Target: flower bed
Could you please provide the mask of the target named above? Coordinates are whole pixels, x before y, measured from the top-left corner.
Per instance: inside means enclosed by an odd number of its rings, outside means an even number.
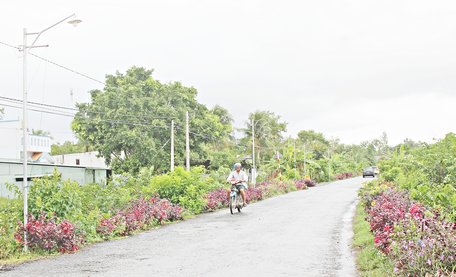
[[[30,250],[44,250],[48,252],[72,253],[72,252],[77,251],[84,241],[83,236],[77,232],[76,227],[70,221],[66,220],[59,222],[58,218],[54,216],[47,216],[44,212],[37,218],[32,217],[31,215],[25,227],[21,222],[18,223],[19,227],[15,235],[16,240],[20,245],[24,245],[24,240],[23,236],[25,231],[27,238],[27,245]]]
[[[456,272],[456,223],[447,221],[437,211],[428,209],[419,202],[412,202],[406,192],[402,192],[388,186],[379,191],[376,187],[378,183],[372,183],[360,191],[361,200],[368,214],[367,220],[375,237],[374,241],[377,248],[392,259],[395,265],[395,273],[410,276],[423,276],[427,275],[438,276],[453,276]]]
[[[259,201],[273,196],[279,194],[287,193],[294,190],[302,190],[316,185],[315,181],[306,179],[307,180],[285,181],[270,181],[258,183],[255,187],[250,186],[246,191],[246,199],[247,203]],[[226,189],[217,189],[207,193],[205,197],[206,202],[205,211],[213,211],[228,206],[227,191]]]
[[[347,179],[353,177],[353,173],[347,172],[343,173],[336,174],[335,178],[337,179],[335,180],[340,180]]]
[[[112,217],[101,220],[97,228],[97,232],[105,239],[107,239],[117,235],[123,236],[128,235],[137,230],[143,229],[152,224],[160,224],[165,221],[173,221],[182,219],[182,209],[180,206],[173,204],[167,199],[161,199],[157,197],[152,197],[148,199],[140,199],[135,201],[131,205],[120,211]]]

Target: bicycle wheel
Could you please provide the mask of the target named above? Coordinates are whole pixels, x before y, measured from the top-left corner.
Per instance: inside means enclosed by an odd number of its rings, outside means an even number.
[[[234,211],[236,203],[235,204],[236,200],[235,197],[230,197],[230,201],[229,205],[231,214],[234,214]]]
[[[241,212],[242,206],[242,202],[241,204],[242,198],[240,194],[237,195],[236,207],[239,213]]]

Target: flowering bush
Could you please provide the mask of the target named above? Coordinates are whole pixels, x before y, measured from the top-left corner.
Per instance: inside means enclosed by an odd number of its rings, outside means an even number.
[[[375,236],[375,243],[378,248],[385,253],[389,253],[390,238],[389,238],[394,229],[394,225],[404,218],[405,214],[409,207],[410,203],[406,194],[389,189],[379,195],[368,212],[368,215],[371,228]]]
[[[318,184],[313,180],[309,179],[305,179],[304,182],[305,183],[307,187],[314,187]]]
[[[429,274],[436,276],[448,276],[455,273],[456,269],[456,224],[441,219],[441,216],[437,213],[426,211],[422,205],[414,204],[410,209],[405,219],[396,226],[396,231],[392,236],[391,250],[391,255],[395,261],[395,271],[400,272],[406,275],[418,275],[423,276]]]
[[[341,180],[353,177],[353,173],[347,172],[343,173],[340,173],[335,176],[335,177],[337,180]]]
[[[15,235],[16,240],[22,245],[24,244],[23,234],[26,233],[27,237],[27,246],[32,250],[44,250],[50,252],[58,251],[62,253],[71,253],[79,249],[84,240],[73,224],[69,220],[64,220],[58,223],[58,219],[55,216],[49,217],[44,213],[40,213],[42,214],[36,219],[31,215],[25,227],[21,222],[18,223],[19,227]]]
[[[208,193],[205,197],[207,202],[206,205],[205,210],[211,211],[220,208],[228,206],[227,191],[226,189],[218,189]]]
[[[97,232],[105,239],[118,235],[122,235],[123,236],[128,235],[137,230],[142,229],[153,223],[160,224],[165,221],[172,221],[182,219],[182,209],[180,206],[173,204],[167,199],[161,199],[157,197],[152,197],[148,199],[140,199],[135,201],[125,209],[121,210],[115,215],[109,218],[103,219],[100,222],[97,228]]]
[[[295,183],[296,189],[299,190],[307,189],[307,184],[306,186],[305,180],[296,180]]]
[[[263,189],[260,187],[249,187],[246,191],[246,199],[247,203],[248,203],[261,200],[263,199]]]
[[[407,193],[395,190],[389,185],[382,184],[378,188],[369,184],[359,192],[368,215],[367,219],[375,236],[374,241],[376,246],[384,253],[393,259],[395,266],[395,272],[401,274],[409,276],[453,276],[456,270],[456,223],[446,220],[436,211],[431,211],[418,202],[412,204]]]

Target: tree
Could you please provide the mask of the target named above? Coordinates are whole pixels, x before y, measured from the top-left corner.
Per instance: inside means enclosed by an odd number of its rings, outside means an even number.
[[[324,158],[327,154],[330,144],[330,142],[326,139],[322,133],[317,132],[313,130],[303,130],[298,132],[297,137],[298,135],[297,143],[300,145],[304,145],[309,150],[307,151],[312,151],[313,155],[316,160]]]
[[[80,153],[92,151],[92,149],[88,144],[83,142],[84,141],[79,141],[76,143],[74,143],[70,141],[66,141],[62,144],[59,143],[51,145],[51,155],[60,155],[65,154]]]
[[[255,127],[255,156],[259,166],[262,161],[271,159],[274,155],[283,139],[283,133],[286,132],[287,123],[280,120],[281,117],[270,111],[257,111],[250,114],[249,119],[246,123],[246,127],[243,131],[245,136],[241,141],[245,146],[249,146],[251,150],[252,124],[252,119]]]
[[[32,135],[42,136],[46,136],[52,138],[52,137],[49,131],[39,130],[32,129]]]
[[[222,138],[229,136],[232,128],[227,119],[223,123],[218,113],[222,113],[220,108],[216,112],[212,112],[205,106],[196,100],[197,92],[194,87],[186,87],[177,81],[163,84],[152,78],[152,71],[139,67],[132,67],[123,74],[118,72],[114,75],[107,75],[104,89],[91,91],[91,103],[78,104],[78,111],[72,124],[72,128],[80,139],[86,141],[106,159],[113,169],[119,172],[138,172],[140,168],[153,166],[157,172],[167,171],[170,166],[170,124],[173,119],[176,125],[175,140],[175,161],[177,165],[184,165],[185,143],[185,114],[188,110],[190,114],[190,138],[191,158],[193,163],[202,163],[208,158],[204,145],[209,143],[218,141]]]

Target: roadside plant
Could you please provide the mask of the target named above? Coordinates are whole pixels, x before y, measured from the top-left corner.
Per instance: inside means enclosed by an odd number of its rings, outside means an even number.
[[[131,204],[114,215],[108,218],[101,219],[96,230],[104,239],[108,239],[112,237],[129,235],[138,230],[144,229],[152,225],[159,225],[167,221],[174,221],[182,219],[182,214],[183,210],[180,206],[173,204],[168,199],[161,199],[155,196],[147,199],[142,198],[134,201]]]
[[[49,252],[71,253],[77,251],[84,241],[84,239],[77,228],[68,220],[60,220],[54,215],[49,216],[45,213],[41,213],[36,219],[33,215],[30,215],[27,225],[23,226],[22,221],[18,223],[19,227],[15,235],[17,242],[22,245],[25,243],[23,238],[24,230],[27,235],[27,246],[33,251],[43,250]]]

